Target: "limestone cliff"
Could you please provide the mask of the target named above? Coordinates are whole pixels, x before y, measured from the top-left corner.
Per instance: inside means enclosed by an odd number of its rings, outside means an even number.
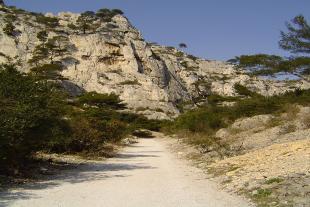
[[[63,80],[64,86],[74,94],[78,94],[81,90],[90,91],[96,91],[100,93],[118,93],[123,101],[127,103],[129,109],[153,118],[163,119],[177,116],[179,112],[177,105],[181,103],[189,103],[193,105],[207,101],[207,96],[212,93],[232,96],[237,95],[233,87],[236,82],[264,95],[272,95],[299,88],[309,88],[310,84],[306,81],[286,82],[266,80],[248,76],[243,70],[237,69],[225,62],[206,60],[189,55],[172,47],[167,47],[149,43],[145,41],[139,31],[131,25],[127,18],[122,15],[116,15],[109,21],[102,21],[98,20],[93,23],[97,25],[95,29],[84,32],[72,28],[72,24],[76,24],[79,14],[67,13],[60,13],[56,16],[49,14],[44,15],[48,17],[56,17],[59,21],[59,26],[49,27],[38,20],[39,14],[32,13],[6,6],[0,4],[0,64],[9,62],[17,64],[20,70],[27,72],[33,66],[29,62],[33,57],[33,52],[40,41],[36,35],[41,31],[47,31],[49,39],[56,36],[64,36],[68,39],[65,44],[66,54],[55,56],[53,61],[62,65],[61,75],[68,80]],[[15,27],[12,35],[6,33],[4,29],[7,25],[8,17],[12,20]]]

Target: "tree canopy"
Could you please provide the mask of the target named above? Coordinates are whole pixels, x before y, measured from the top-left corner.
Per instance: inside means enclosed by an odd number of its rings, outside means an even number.
[[[97,21],[97,18],[95,12],[91,11],[85,11],[87,12],[83,12],[79,17],[77,21],[78,25],[78,27],[82,30],[85,35],[86,33],[86,31],[92,28],[92,24],[96,19]]]
[[[281,32],[281,39],[279,42],[280,47],[285,50],[287,50],[293,53],[305,53],[309,54],[310,52],[310,26],[304,17],[305,16],[299,15],[294,18],[291,22],[292,23],[286,23],[287,28],[289,32]]]
[[[298,56],[287,57],[283,57],[275,55],[262,54],[246,55],[242,55],[233,59],[228,60],[229,63],[235,64],[239,67],[247,69],[251,74],[256,75],[272,75],[279,72],[285,72],[292,73],[300,77],[300,74],[306,75],[310,75],[310,57],[303,54],[310,54],[310,27],[305,18],[301,15],[294,17],[291,23],[287,23],[288,32],[286,33],[282,31],[281,34],[281,39],[279,42],[280,47],[285,50],[292,52],[293,54],[300,53]],[[299,55],[301,54],[305,56]]]
[[[184,43],[180,43],[179,46],[181,48],[187,48],[187,45]]]

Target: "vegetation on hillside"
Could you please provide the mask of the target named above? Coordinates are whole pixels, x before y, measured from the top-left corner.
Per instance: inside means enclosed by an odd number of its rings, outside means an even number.
[[[264,114],[279,114],[285,112],[289,105],[297,104],[306,106],[310,106],[310,90],[297,90],[293,92],[288,92],[282,95],[267,97],[260,95],[250,91],[244,87],[237,84],[236,83],[235,88],[243,97],[225,97],[217,95],[210,95],[208,98],[208,104],[204,106],[185,112],[173,121],[165,123],[162,130],[168,133],[174,133],[179,134],[182,138],[184,135],[194,139],[189,139],[192,143],[200,145],[211,144],[217,144],[217,139],[215,138],[215,134],[219,129],[227,127],[233,123],[236,120],[243,117],[249,117]],[[224,101],[232,101],[236,103],[232,106],[226,106],[218,105]]]
[[[57,71],[57,66],[53,65],[43,65],[38,67],[30,73],[26,74],[18,72],[13,65],[1,65],[0,68],[0,136],[0,174],[11,174],[19,171],[27,167],[28,161],[34,159],[33,154],[40,150],[51,152],[66,153],[80,153],[87,154],[106,155],[105,144],[111,142],[117,143],[123,138],[141,128],[153,130],[159,130],[159,122],[154,120],[149,120],[142,116],[126,112],[119,112],[120,109],[125,109],[126,105],[122,103],[118,96],[114,94],[100,94],[93,92],[86,93],[76,98],[70,97],[62,88],[58,81],[51,81],[49,77],[42,78],[42,71],[46,72],[44,68]]]
[[[227,61],[235,64],[239,67],[247,69],[252,75],[272,75],[281,72],[286,72],[297,75],[301,74],[304,75],[310,75],[310,56],[309,58],[310,50],[310,26],[306,20],[302,15],[298,15],[291,22],[286,24],[288,32],[281,32],[281,38],[279,42],[279,46],[283,49],[288,51],[294,54],[294,55],[298,54],[298,56],[287,57],[282,57],[274,55],[263,54],[247,55],[243,55]]]

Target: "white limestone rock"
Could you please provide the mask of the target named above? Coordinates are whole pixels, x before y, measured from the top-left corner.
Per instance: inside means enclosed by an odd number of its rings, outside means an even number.
[[[69,12],[62,12],[55,16],[59,19],[60,26],[49,30],[49,36],[66,35],[69,40],[68,46],[69,53],[61,57],[56,57],[54,61],[60,61],[65,69],[60,73],[72,84],[64,84],[72,94],[76,95],[83,91],[96,91],[100,93],[117,93],[133,112],[140,107],[149,108],[142,113],[150,118],[167,119],[175,117],[180,113],[176,105],[182,102],[190,102],[194,99],[200,99],[200,103],[206,102],[207,96],[212,93],[228,96],[235,96],[234,84],[239,83],[258,93],[268,96],[299,88],[310,88],[310,83],[306,81],[290,82],[269,81],[250,77],[241,70],[237,70],[231,65],[225,62],[206,60],[190,56],[174,48],[161,46],[145,42],[140,32],[122,15],[113,16],[112,22],[98,22],[98,28],[94,31],[90,31],[85,34],[68,28],[69,24],[75,23],[80,15]],[[5,34],[2,29],[6,24],[4,18],[5,12],[0,11],[0,63],[6,63],[10,61],[18,64],[21,71],[27,72],[31,66],[28,62],[32,57],[34,48],[40,43],[36,36],[39,31],[46,30],[45,26],[36,22],[34,16],[29,13],[17,14],[18,19],[15,23],[16,30],[20,31],[14,38]],[[45,15],[55,17],[53,13]]]

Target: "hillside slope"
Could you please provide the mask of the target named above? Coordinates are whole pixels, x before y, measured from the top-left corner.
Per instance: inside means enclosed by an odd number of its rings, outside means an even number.
[[[29,72],[30,68],[40,65],[51,63],[60,65],[63,85],[75,96],[84,90],[89,91],[96,91],[100,93],[116,93],[127,103],[130,110],[146,115],[150,118],[165,119],[178,116],[180,112],[177,106],[182,103],[187,103],[191,106],[206,101],[207,96],[212,93],[223,95],[236,95],[233,87],[236,82],[246,86],[250,89],[264,95],[273,95],[297,88],[309,88],[310,84],[306,81],[284,82],[264,80],[246,75],[243,70],[238,70],[225,62],[205,60],[189,55],[172,47],[167,47],[149,43],[145,41],[139,31],[131,25],[127,18],[119,14],[115,15],[109,20],[97,19],[92,22],[91,28],[84,32],[75,26],[79,20],[80,14],[67,13],[60,13],[56,16],[49,14],[44,15],[36,13],[32,13],[13,7],[0,6],[0,63],[16,63],[22,71]],[[35,62],[37,47],[43,44],[38,37],[38,33],[46,30],[49,40],[56,40],[60,53],[48,54],[46,59]],[[10,22],[14,27],[12,31],[8,32]]]

